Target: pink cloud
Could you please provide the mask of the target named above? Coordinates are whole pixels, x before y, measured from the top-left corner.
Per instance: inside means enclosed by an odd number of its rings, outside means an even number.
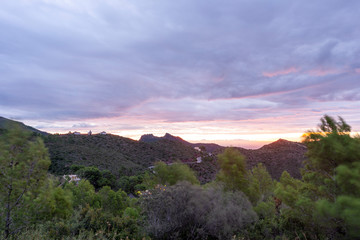
[[[316,76],[323,76],[335,74],[341,73],[342,71],[338,69],[329,69],[331,68],[327,69],[319,68],[318,69],[314,69],[310,70],[307,72],[309,75]]]
[[[360,68],[356,68],[355,71],[356,73],[360,74]]]
[[[274,72],[263,72],[262,75],[266,77],[274,77],[282,75],[286,75],[291,73],[298,72],[298,69],[294,67],[289,67],[291,68],[276,71]]]

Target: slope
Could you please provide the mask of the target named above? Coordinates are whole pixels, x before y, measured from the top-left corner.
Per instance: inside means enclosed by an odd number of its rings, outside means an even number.
[[[45,143],[49,150],[52,162],[50,171],[57,174],[63,174],[68,172],[70,166],[74,164],[89,166],[95,166],[101,169],[105,169],[109,170],[116,175],[120,173],[129,175],[135,174],[144,170],[158,161],[172,162],[177,160],[194,159],[197,153],[191,146],[187,146],[179,142],[166,139],[162,139],[159,141],[147,143],[109,134],[105,135],[82,135],[66,134],[64,135],[50,135],[45,138]]]
[[[23,130],[32,132],[38,134],[45,135],[49,134],[48,133],[41,131],[32,127],[28,126],[21,122],[16,121],[5,118],[0,116],[0,129],[7,129],[17,127]]]

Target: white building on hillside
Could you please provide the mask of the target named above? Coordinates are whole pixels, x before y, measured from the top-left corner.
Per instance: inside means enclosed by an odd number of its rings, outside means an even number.
[[[63,177],[64,179],[70,181],[68,182],[73,182],[78,183],[81,179],[76,175],[64,175]]]

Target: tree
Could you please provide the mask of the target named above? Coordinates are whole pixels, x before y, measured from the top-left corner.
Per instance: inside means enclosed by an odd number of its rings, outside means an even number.
[[[328,235],[335,236],[339,238],[351,238],[355,236],[359,236],[360,219],[359,215],[360,211],[360,196],[359,192],[360,188],[360,140],[359,136],[354,137],[350,136],[351,128],[340,116],[338,121],[329,116],[325,115],[322,119],[317,131],[310,131],[304,135],[304,141],[308,148],[308,160],[305,164],[305,168],[303,172],[303,180],[307,187],[303,194],[315,202],[315,206],[323,220],[325,229],[327,229]]]
[[[154,172],[155,170],[157,180],[160,184],[164,184],[173,185],[180,181],[187,181],[193,184],[199,184],[199,182],[195,175],[195,173],[189,167],[189,166],[179,162],[169,165],[164,164],[166,163],[160,162],[155,165]]]
[[[218,160],[221,169],[217,176],[217,179],[225,184],[225,189],[234,191],[237,190],[244,191],[242,192],[246,193],[248,186],[247,174],[248,175],[246,168],[245,157],[235,148],[226,148],[224,152],[218,155]]]
[[[343,228],[344,235],[346,235],[341,238],[347,238],[352,239],[360,236],[360,158],[359,161],[351,164],[350,166],[342,165],[336,168],[336,175],[335,180],[340,192],[334,201],[323,199],[317,202],[317,208],[320,212],[320,214],[328,219],[332,219],[337,225],[337,229]]]
[[[104,186],[107,186],[114,187],[116,182],[115,176],[111,174],[110,170],[105,170],[101,171],[96,167],[93,166],[87,167],[79,165],[72,165],[71,168],[72,171],[76,170],[76,173],[82,178],[84,178],[88,180],[95,188],[97,190]]]
[[[109,186],[105,186],[97,193],[99,197],[101,205],[101,208],[105,211],[107,211],[115,215],[117,215],[121,216],[121,215],[124,210],[128,205],[128,199],[127,195],[124,191],[120,190],[116,192],[112,190]]]
[[[321,120],[318,130],[311,130],[303,135],[303,141],[309,149],[307,153],[308,159],[305,163],[306,167],[305,170],[309,172],[315,171],[324,176],[330,178],[334,176],[336,167],[342,164],[346,165],[359,160],[360,158],[359,143],[359,138],[353,138],[350,136],[351,128],[340,116],[338,122],[332,117],[325,115]]]
[[[307,154],[308,158],[304,163],[304,169],[302,169],[302,181],[296,180],[292,178],[286,173],[283,174],[278,184],[275,192],[276,196],[282,200],[285,206],[282,210],[282,215],[287,225],[285,228],[293,232],[299,230],[306,233],[313,238],[322,238],[325,234],[328,238],[335,239],[341,239],[352,238],[360,234],[359,228],[360,199],[359,189],[360,183],[360,137],[352,137],[350,134],[351,128],[340,116],[338,121],[329,116],[325,115],[321,120],[317,130],[311,130],[303,135],[303,141],[306,145],[308,149]]]
[[[40,221],[46,221],[46,220],[50,221],[54,219],[54,218],[59,219],[65,219],[71,216],[73,212],[73,196],[71,190],[67,188],[63,189],[59,182],[54,179],[56,178],[48,178],[44,186],[40,190],[40,192],[36,199],[31,199],[33,208],[32,208],[27,211],[32,211],[32,215]]]
[[[305,167],[302,172],[303,180],[309,186],[306,195],[315,201],[322,199],[327,199],[334,202],[336,198],[342,191],[335,179],[338,174],[337,170],[339,166],[350,167],[355,163],[360,161],[360,138],[358,137],[353,138],[350,134],[351,128],[340,116],[337,123],[333,117],[325,115],[321,120],[318,130],[314,131],[308,131],[303,137],[303,142],[307,145],[308,149],[307,155],[308,159],[305,163]]]
[[[88,205],[92,206],[94,201],[95,195],[95,190],[94,186],[87,180],[83,179],[76,184],[73,182],[71,182],[65,185],[65,190],[68,190],[72,192],[73,198],[73,205],[75,208],[80,207],[85,207],[88,203]]]
[[[34,196],[42,185],[46,176],[47,170],[51,162],[49,158],[47,149],[46,149],[42,140],[38,137],[34,137],[30,133],[16,129],[11,129],[0,136],[0,194],[1,212],[0,214],[1,228],[4,232],[5,239],[17,232],[20,228],[28,219],[26,215],[26,206],[25,197],[30,198]]]
[[[248,195],[249,199],[255,207],[258,203],[268,200],[269,198],[272,194],[274,190],[275,185],[271,176],[268,172],[265,166],[261,163],[260,163],[253,167],[249,173],[249,182]]]
[[[102,175],[100,170],[96,167],[90,166],[92,167],[85,167],[81,168],[76,172],[81,178],[85,178],[86,179],[97,189],[101,188],[100,182],[102,178]]]

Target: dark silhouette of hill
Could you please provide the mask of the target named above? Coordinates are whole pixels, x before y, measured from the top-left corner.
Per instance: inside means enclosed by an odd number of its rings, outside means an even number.
[[[255,150],[250,150],[242,148],[238,148],[241,153],[246,157],[248,168],[252,167],[259,163],[263,163],[267,168],[272,177],[278,180],[285,169],[290,175],[296,178],[301,178],[300,170],[303,166],[303,162],[306,158],[305,154],[307,150],[306,146],[303,144],[282,139],[280,139],[274,142]]]
[[[151,143],[166,140],[171,140],[169,141],[179,142],[189,146],[193,145],[192,144],[188,142],[177,136],[174,136],[168,133],[167,133],[162,137],[157,137],[152,134],[148,134],[142,135],[140,139],[138,140],[141,142]]]
[[[161,141],[165,139],[174,141],[182,143],[188,146],[197,147],[204,147],[207,152],[209,153],[213,153],[218,152],[224,149],[224,147],[217,144],[211,143],[191,143],[184,140],[180,137],[171,135],[172,134],[167,133],[162,137],[157,137],[152,134],[148,134],[142,135],[139,141],[141,142],[145,142],[149,143],[154,142]]]

